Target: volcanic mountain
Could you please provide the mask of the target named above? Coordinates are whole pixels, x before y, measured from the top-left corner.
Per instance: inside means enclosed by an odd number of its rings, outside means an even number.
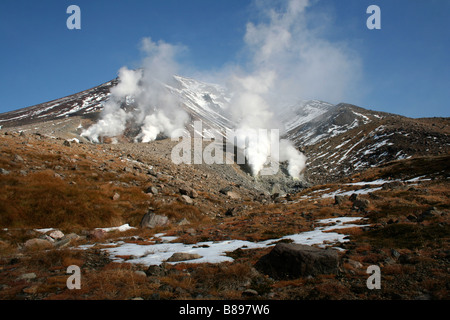
[[[308,159],[305,175],[308,181],[315,183],[330,182],[391,161],[426,155],[440,155],[448,153],[450,144],[450,130],[448,118],[413,119],[393,114],[369,110],[349,104],[343,103],[335,105],[317,100],[300,102],[285,109],[279,117],[284,127],[283,137],[294,142],[296,147],[305,153]],[[0,114],[0,124],[4,130],[14,130],[44,134],[51,136],[88,142],[80,133],[99,119],[104,104],[110,97],[110,89],[118,84],[118,78],[98,86],[66,97],[22,109]],[[214,84],[210,84],[175,75],[173,84],[164,87],[181,102],[181,106],[191,118],[186,127],[192,129],[194,120],[201,120],[204,129],[224,130],[236,127],[226,107],[230,100],[230,95],[225,88]],[[132,97],[127,97],[121,106],[126,110],[134,107]],[[130,140],[126,135],[135,135],[134,129],[130,128],[121,139]]]

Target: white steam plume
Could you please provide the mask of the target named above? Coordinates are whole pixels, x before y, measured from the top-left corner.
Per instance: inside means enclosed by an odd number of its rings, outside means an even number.
[[[173,76],[177,73],[178,67],[174,57],[182,48],[160,41],[156,43],[145,37],[142,42],[142,49],[146,56],[141,69],[131,70],[126,67],[120,68],[118,77],[119,81],[117,86],[111,89],[111,97],[105,105],[102,115],[101,120],[86,130],[81,134],[95,142],[99,142],[99,138],[103,136],[116,136],[122,134],[129,120],[140,128],[140,134],[136,137],[136,141],[148,142],[156,139],[160,133],[170,137],[179,128],[183,128],[188,119],[186,112],[180,108],[178,98],[169,92],[165,86],[174,81]],[[134,110],[127,112],[120,108],[124,101],[134,101]]]
[[[295,104],[299,100],[318,99],[336,103],[348,98],[359,79],[361,67],[358,57],[344,43],[333,43],[321,36],[320,30],[312,28],[308,13],[311,6],[311,0],[297,0],[275,1],[278,9],[273,8],[274,1],[262,0],[255,0],[254,4],[262,18],[258,23],[249,22],[246,27],[244,52],[249,59],[248,64],[244,67],[228,67],[216,73],[220,77],[213,82],[226,83],[232,97],[228,107],[239,130],[244,133],[237,143],[250,142],[246,154],[254,175],[258,174],[271,155],[269,140],[254,143],[253,130],[262,129],[279,129],[283,132],[279,119],[286,107]],[[142,70],[130,70],[123,67],[119,73],[119,84],[111,91],[112,95],[110,100],[105,106],[103,115],[101,120],[82,134],[97,142],[100,136],[121,134],[129,121],[139,124],[140,132],[136,140],[145,142],[153,140],[161,133],[170,136],[185,124],[188,118],[187,114],[179,108],[179,101],[165,89],[165,85],[171,83],[178,67],[175,61],[175,55],[182,48],[162,42],[155,43],[149,39],[144,39],[142,48],[147,55]],[[306,158],[288,141],[281,139],[279,161],[289,161],[288,171],[292,177],[299,178],[305,167]],[[132,96],[138,109],[129,113],[120,108],[122,102]],[[325,30],[329,21],[321,21]],[[206,78],[212,79],[208,70]]]
[[[359,61],[345,46],[334,44],[319,37],[318,32],[309,27],[306,11],[310,5],[310,0],[291,0],[282,3],[280,11],[272,8],[273,1],[255,1],[256,7],[264,18],[259,24],[248,22],[244,39],[246,45],[245,50],[250,58],[249,71],[245,74],[235,72],[229,77],[228,86],[233,94],[230,107],[239,128],[250,128],[283,129],[276,119],[283,114],[283,108],[295,103],[300,99],[320,99],[338,103],[347,94],[357,80],[360,68]],[[306,157],[287,140],[280,140],[280,161],[289,161],[288,172],[293,177],[298,179],[305,167]],[[256,152],[248,152],[247,157],[254,174],[258,174],[264,162],[269,158],[270,148],[261,148]],[[246,137],[249,141],[252,137]]]

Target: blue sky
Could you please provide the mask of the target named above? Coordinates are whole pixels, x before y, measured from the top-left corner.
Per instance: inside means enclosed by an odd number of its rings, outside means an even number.
[[[187,72],[194,70],[205,73],[216,71],[230,64],[246,64],[246,57],[243,53],[246,24],[262,19],[255,9],[255,2],[248,0],[138,0],[122,1],[49,0],[41,1],[1,0],[0,5],[0,85],[0,113],[55,99],[84,90],[115,78],[121,66],[138,67],[143,56],[138,47],[144,37],[186,47],[179,62]],[[450,28],[448,23],[450,15],[450,0],[314,0],[306,13],[313,28],[319,30],[321,37],[332,43],[341,44],[356,53],[361,62],[361,77],[353,87],[355,93],[344,97],[343,101],[371,109],[395,113],[411,117],[449,116],[450,84]],[[366,29],[366,9],[373,3],[381,8],[381,30]],[[76,3],[81,9],[81,30],[66,29],[67,7]],[[283,1],[262,1],[267,5],[279,6]]]

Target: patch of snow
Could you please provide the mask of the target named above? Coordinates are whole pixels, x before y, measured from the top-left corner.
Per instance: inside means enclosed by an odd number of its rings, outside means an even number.
[[[276,242],[285,239],[289,239],[298,244],[315,245],[323,247],[328,243],[345,242],[346,234],[340,234],[328,231],[344,228],[355,227],[362,227],[362,225],[352,224],[345,224],[351,222],[356,222],[362,219],[361,217],[341,217],[339,218],[325,219],[317,221],[318,224],[326,224],[333,223],[336,225],[326,226],[321,226],[312,231],[291,235],[285,236],[279,239],[271,239],[259,242],[253,242],[240,240],[212,241],[201,242],[194,244],[172,243],[164,243],[145,245],[130,243],[117,242],[114,248],[102,248],[111,255],[113,261],[122,262],[125,261],[117,256],[133,256],[137,257],[126,261],[132,263],[148,265],[160,265],[177,252],[194,253],[199,254],[202,258],[186,261],[180,261],[186,263],[219,263],[234,260],[230,257],[226,257],[226,252],[231,252],[239,248],[244,249],[256,249],[274,246]],[[177,237],[163,237],[164,234],[157,234],[153,237],[167,238],[164,240],[175,240]],[[80,248],[89,248],[93,245],[85,245]],[[170,262],[173,264],[180,262]]]
[[[382,179],[378,179],[378,180],[367,182],[369,181],[364,181],[352,183],[348,183],[344,185],[355,186],[374,185],[381,185],[385,183],[389,183],[393,181],[390,181]]]
[[[353,194],[363,195],[364,194],[368,194],[372,192],[378,191],[382,189],[382,187],[375,187],[377,188],[373,188],[354,190],[346,191],[344,192],[340,190],[340,189],[336,191],[331,193],[324,194],[320,197],[325,198],[331,198],[337,196],[335,195],[349,196]]]
[[[44,234],[50,231],[57,230],[53,228],[43,228],[41,229],[35,229],[33,230]]]
[[[122,232],[127,231],[133,229],[137,229],[134,227],[130,227],[129,224],[125,224],[123,225],[118,227],[102,228],[95,228],[98,230],[102,230],[106,232],[118,231]]]

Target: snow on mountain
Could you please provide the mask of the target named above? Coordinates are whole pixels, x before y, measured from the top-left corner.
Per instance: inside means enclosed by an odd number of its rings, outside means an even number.
[[[220,130],[230,129],[235,126],[227,109],[230,98],[225,88],[218,85],[205,83],[192,79],[176,76],[175,77],[178,87],[168,86],[165,87],[172,93],[178,96],[183,108],[188,112],[193,120],[202,120],[204,128],[212,128]]]
[[[285,127],[285,131],[288,132],[300,126],[305,123],[309,122],[330,110],[334,105],[329,103],[317,100],[310,100],[308,101],[301,101],[299,104],[289,107],[286,111],[281,117],[281,120]]]
[[[115,79],[93,88],[65,97],[26,108],[16,110],[0,114],[0,125],[7,126],[14,126],[57,119],[77,115],[93,113],[99,111],[103,108],[102,104],[109,98],[110,94],[109,89],[117,84],[117,79]]]

